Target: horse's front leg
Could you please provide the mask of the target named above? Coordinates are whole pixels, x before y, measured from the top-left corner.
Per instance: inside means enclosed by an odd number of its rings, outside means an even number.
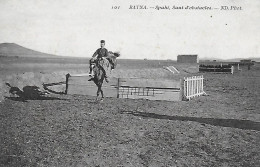
[[[104,96],[102,88],[100,86],[100,90],[102,97],[103,100]]]
[[[98,85],[97,96],[96,100],[98,100],[99,94],[101,91],[101,95],[102,97],[101,96],[102,100],[104,97],[102,87],[102,85]]]
[[[104,97],[104,96],[102,88],[102,84],[103,83],[99,84],[99,92],[101,92],[102,100]]]

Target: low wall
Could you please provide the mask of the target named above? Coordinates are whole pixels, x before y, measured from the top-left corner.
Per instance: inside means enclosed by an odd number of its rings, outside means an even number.
[[[59,86],[55,87],[52,87],[52,89],[58,92],[65,92],[65,82],[66,79],[65,74],[68,72],[63,72],[45,73],[41,73],[27,72],[22,74],[2,75],[0,79],[0,101],[4,100],[4,97],[9,97],[12,95],[9,93],[10,87],[18,87],[22,92],[24,88],[30,86],[34,86],[38,87],[40,91],[45,91],[43,84],[48,83],[55,83],[63,81],[64,83],[64,85]],[[7,83],[11,86],[9,86],[5,83]]]

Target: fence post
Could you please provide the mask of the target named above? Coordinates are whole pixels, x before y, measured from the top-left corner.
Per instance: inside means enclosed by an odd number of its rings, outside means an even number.
[[[205,85],[203,85],[204,81],[203,74],[201,77],[201,92],[204,92],[203,86]]]
[[[119,92],[120,82],[120,78],[118,78],[117,81],[117,98],[119,98]]]
[[[194,91],[194,76],[192,76],[191,79],[191,89],[190,98],[191,100],[191,95],[195,94],[193,93]]]
[[[231,74],[235,73],[234,72],[234,66],[231,66]]]
[[[186,97],[188,100],[189,94],[189,89],[190,85],[189,82],[189,78],[187,76],[186,81],[186,88],[187,86],[186,91],[187,89],[186,93]]]
[[[186,94],[186,80],[184,76],[183,81],[183,98],[185,98]]]
[[[185,79],[180,79],[180,98],[179,96],[180,100],[180,101],[184,100],[185,94],[184,95],[185,90],[184,92],[185,86]]]
[[[199,79],[200,83],[199,81],[199,92],[201,92],[201,79],[202,77],[200,75]]]
[[[203,84],[202,86],[203,82],[203,76],[200,76],[200,92],[203,92]]]
[[[199,92],[199,81],[200,81],[198,76],[196,76],[196,93],[198,96]]]
[[[70,76],[69,72],[67,75],[66,73],[66,85],[65,94],[69,93],[68,92],[68,80]]]

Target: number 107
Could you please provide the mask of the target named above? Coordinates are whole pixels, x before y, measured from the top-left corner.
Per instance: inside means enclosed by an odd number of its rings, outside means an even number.
[[[112,9],[119,9],[121,7],[119,6],[112,6]]]

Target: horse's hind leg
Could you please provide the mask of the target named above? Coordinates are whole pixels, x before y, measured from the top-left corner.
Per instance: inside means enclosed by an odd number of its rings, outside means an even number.
[[[97,92],[96,100],[98,100],[99,94],[99,89],[98,87]]]

